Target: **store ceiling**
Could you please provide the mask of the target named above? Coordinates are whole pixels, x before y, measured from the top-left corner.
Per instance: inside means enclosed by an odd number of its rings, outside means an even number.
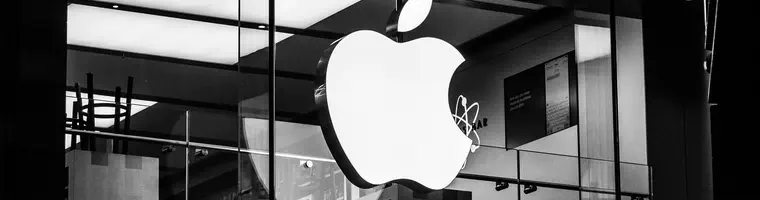
[[[116,86],[124,86],[127,75],[136,77],[135,94],[163,97],[216,104],[235,105],[243,99],[249,99],[250,104],[254,104],[256,97],[266,93],[266,76],[205,68],[181,64],[75,51],[70,51],[69,56],[67,84],[84,83],[84,73],[91,72],[95,74],[97,89],[113,90]],[[219,38],[223,33],[206,30],[220,25],[174,19],[162,19],[170,22],[161,26],[153,24],[135,23],[127,16],[117,17],[113,25],[108,25],[110,17],[98,17],[90,14],[85,17],[76,17],[86,10],[100,12],[105,15],[139,15],[143,18],[166,18],[126,12],[118,9],[94,8],[88,5],[80,5],[75,2],[69,6],[69,44],[105,49],[219,63],[229,63],[229,56],[208,56],[209,52],[237,55],[237,44],[228,44],[228,38]],[[460,44],[521,17],[521,15],[477,9],[453,4],[435,3],[426,22],[406,36],[410,39],[426,36],[440,38],[454,45]],[[388,17],[394,6],[394,0],[365,0],[353,3],[349,0],[342,0],[323,12],[315,13],[298,10],[302,15],[290,17],[282,11],[283,26],[308,26],[308,30],[328,31],[343,34],[364,29],[383,31]],[[316,64],[325,49],[334,40],[307,36],[283,34],[277,45],[277,70],[315,75]],[[309,99],[312,87],[309,81],[283,78],[278,80],[278,107],[287,112],[304,113],[310,111],[312,103]],[[230,18],[235,16],[229,14],[231,4],[225,1],[212,5],[206,5],[200,0],[169,4],[164,1],[108,0],[118,3],[184,12],[199,12],[194,14]],[[256,41],[267,39],[253,36],[254,40],[243,40],[241,47],[242,53],[253,52],[239,59],[240,66],[267,69],[268,48]],[[543,6],[512,1],[494,1],[503,5],[520,6],[531,9],[537,9]],[[280,9],[299,7],[325,7],[326,5],[306,5],[282,3]],[[208,26],[203,29],[193,29],[171,30],[178,27]],[[234,80],[242,80],[248,88],[241,89]],[[242,19],[259,22],[263,18],[253,16]],[[181,21],[192,25],[171,24],[171,21]],[[266,108],[266,104],[259,103],[251,107]],[[267,1],[249,1],[255,4]],[[233,46],[233,50],[228,50],[225,46]],[[231,37],[235,43],[237,38]],[[151,38],[157,35],[161,38]],[[177,53],[183,51],[192,53]],[[205,10],[198,7],[210,8]]]

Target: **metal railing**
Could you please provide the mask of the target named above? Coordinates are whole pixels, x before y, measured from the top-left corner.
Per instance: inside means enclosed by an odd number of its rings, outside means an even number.
[[[246,153],[267,156],[269,155],[268,150],[250,149],[223,145],[168,139],[132,135],[120,134],[103,131],[96,131],[80,130],[69,128],[65,128],[65,134],[85,135],[113,139],[122,139],[153,143],[175,145],[190,148],[203,148],[231,152]],[[531,185],[541,187],[591,193],[615,195],[614,189],[610,188],[599,188],[585,187],[581,185],[582,180],[578,180],[578,184],[569,184],[525,179],[520,177],[516,178],[510,178],[468,173],[461,172],[457,176],[457,178],[494,182],[505,182],[510,184],[523,185]],[[277,157],[335,163],[335,159],[300,155],[295,154],[280,152],[275,152],[275,156]],[[514,151],[518,154],[523,153],[541,154],[543,155],[569,157],[577,159],[585,159],[597,161],[612,162],[612,161],[594,158],[588,158],[552,153],[515,149],[509,149],[509,151]],[[635,197],[641,197],[651,199],[651,189],[649,194],[631,192],[620,192],[621,195]],[[520,161],[517,162],[517,171],[521,170]],[[619,164],[642,165],[634,163],[621,163]],[[652,184],[650,178],[649,187]]]

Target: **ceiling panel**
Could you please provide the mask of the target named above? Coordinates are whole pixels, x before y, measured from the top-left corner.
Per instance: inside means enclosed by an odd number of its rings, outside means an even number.
[[[144,14],[111,9],[72,4],[68,8],[67,35],[67,43],[77,45],[168,57],[224,64],[233,64],[238,62],[238,53],[246,55],[268,46],[267,31],[252,29],[241,29],[240,36],[240,52],[238,52],[238,27],[231,26]],[[279,33],[275,36],[277,42],[286,38],[291,34]]]
[[[268,24],[269,14],[268,15],[269,4],[269,0],[160,0],[98,0],[100,1],[170,11],[236,20],[240,18],[244,21]],[[275,25],[282,26],[297,28],[306,28],[359,1],[359,0],[278,0],[275,4]]]

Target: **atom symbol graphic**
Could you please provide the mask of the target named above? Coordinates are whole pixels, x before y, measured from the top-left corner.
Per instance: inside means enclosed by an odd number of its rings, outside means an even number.
[[[470,134],[474,134],[477,140],[477,143],[472,145],[470,149],[472,154],[481,146],[481,142],[478,134],[476,130],[474,129],[473,124],[477,119],[479,112],[479,107],[480,109],[479,103],[475,102],[468,106],[467,105],[467,98],[460,94],[456,103],[455,112],[456,113],[452,114],[458,128],[461,123],[465,123],[465,135],[469,137]],[[468,113],[474,108],[475,113],[471,122]],[[459,109],[460,105],[463,109],[464,107],[463,112],[460,116]],[[463,170],[466,165],[466,160],[462,167]]]

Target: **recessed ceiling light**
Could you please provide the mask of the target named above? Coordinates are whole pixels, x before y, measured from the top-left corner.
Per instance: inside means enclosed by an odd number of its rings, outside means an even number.
[[[113,8],[118,8],[120,6],[116,5],[113,5]]]
[[[264,29],[267,27],[263,25],[259,25],[258,28],[260,29]]]

